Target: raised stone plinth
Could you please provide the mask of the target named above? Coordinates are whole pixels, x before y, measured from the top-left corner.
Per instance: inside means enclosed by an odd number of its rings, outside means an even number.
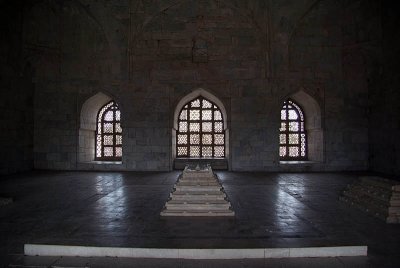
[[[374,216],[384,220],[388,223],[400,223],[400,182],[386,179],[379,177],[374,177],[360,177],[360,179],[347,187],[340,198],[340,200],[347,202],[356,207],[365,211]]]
[[[234,216],[234,213],[221,184],[219,182],[216,176],[209,165],[202,168],[198,166],[194,168],[187,166],[182,173],[174,187],[169,199],[165,205],[164,210],[159,214],[162,216]]]

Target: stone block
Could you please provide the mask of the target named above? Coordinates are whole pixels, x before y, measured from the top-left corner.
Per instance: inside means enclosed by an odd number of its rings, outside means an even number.
[[[289,257],[326,257],[349,256],[367,256],[367,246],[345,246],[343,247],[325,247],[295,248],[290,248]]]
[[[396,181],[386,179],[379,177],[360,177],[359,181],[357,181],[349,186],[343,193],[340,199],[374,216],[382,219],[389,223],[400,223],[400,183]]]

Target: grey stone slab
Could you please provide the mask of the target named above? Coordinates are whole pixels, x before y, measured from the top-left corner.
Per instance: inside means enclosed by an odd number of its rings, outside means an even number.
[[[162,219],[159,215],[180,172],[158,172],[154,173],[138,172],[48,172],[38,171],[21,175],[0,181],[1,192],[14,198],[14,203],[0,209],[0,234],[5,242],[0,253],[0,260],[12,253],[23,254],[23,245],[28,241],[32,243],[105,247],[110,246],[116,247],[191,248],[238,248],[313,247],[347,245],[368,245],[368,260],[374,259],[374,265],[378,267],[379,262],[388,263],[392,267],[399,263],[397,255],[400,246],[398,238],[400,234],[399,227],[385,223],[338,201],[338,196],[346,186],[357,178],[359,174],[349,173],[310,173],[306,174],[288,173],[238,172],[217,172],[232,204],[238,208],[235,219],[208,218],[204,219]]]
[[[367,246],[346,246],[344,247],[318,247],[306,248],[308,247],[302,248],[289,248],[289,256],[292,257],[326,257],[349,256],[367,256]]]
[[[18,258],[16,258],[10,261],[9,264],[10,267],[49,267],[55,264],[60,258],[61,257],[56,256],[22,256],[22,255]]]

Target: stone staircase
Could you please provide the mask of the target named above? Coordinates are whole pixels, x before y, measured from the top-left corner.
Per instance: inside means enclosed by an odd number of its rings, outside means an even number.
[[[389,223],[400,223],[400,182],[386,179],[379,177],[374,177],[361,177],[355,182],[347,187],[341,195],[340,200],[344,201],[364,211]]]
[[[187,166],[182,173],[174,187],[174,189],[170,195],[170,199],[166,202],[164,210],[159,214],[162,216],[234,216],[234,213],[223,189],[216,176],[209,165],[201,169],[198,165],[196,168],[190,168]]]

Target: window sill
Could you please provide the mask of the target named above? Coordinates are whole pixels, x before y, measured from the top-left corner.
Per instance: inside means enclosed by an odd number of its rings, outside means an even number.
[[[89,164],[102,165],[122,165],[122,161],[90,161],[88,162],[80,162],[83,163]]]
[[[279,164],[282,165],[311,165],[316,164],[319,162],[313,161],[279,161]]]
[[[181,160],[179,159],[186,160],[193,160],[197,161],[206,160],[225,160],[228,158],[224,157],[214,157],[216,158],[210,157],[204,157],[200,158],[190,157],[177,157],[174,159]]]

